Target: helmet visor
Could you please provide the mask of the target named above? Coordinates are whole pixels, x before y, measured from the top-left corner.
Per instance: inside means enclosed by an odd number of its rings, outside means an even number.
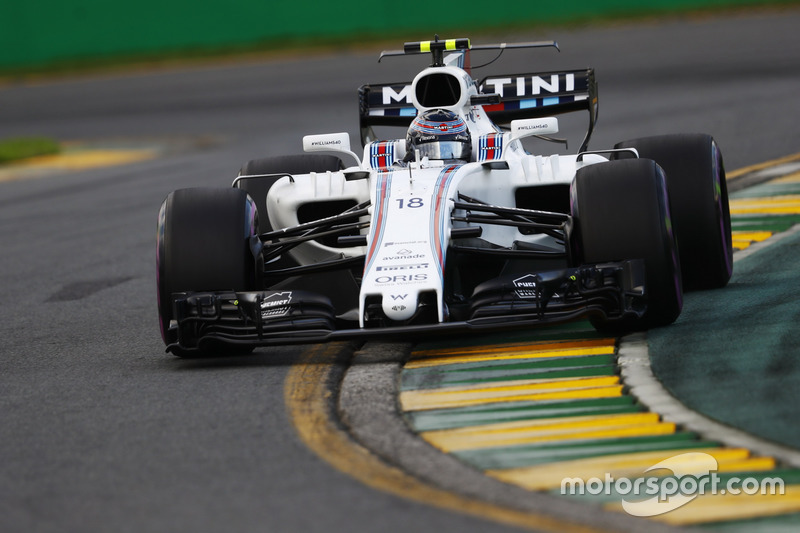
[[[419,149],[420,157],[427,157],[433,160],[445,160],[452,159],[469,160],[471,149],[470,145],[464,142],[456,141],[441,141],[439,142],[432,142],[420,144],[416,147]]]

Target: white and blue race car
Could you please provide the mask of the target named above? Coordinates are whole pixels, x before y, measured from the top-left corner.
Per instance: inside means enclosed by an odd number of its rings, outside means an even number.
[[[683,290],[724,287],[732,274],[731,231],[723,160],[714,138],[703,134],[682,134],[635,139],[605,150],[587,149],[597,116],[597,90],[592,69],[493,76],[475,81],[468,66],[470,51],[557,46],[552,42],[471,46],[468,39],[437,40],[405,44],[404,50],[384,52],[381,57],[403,54],[430,54],[434,61],[409,83],[364,85],[359,90],[362,153],[354,153],[348,133],[309,135],[303,139],[304,154],[276,156],[248,161],[231,187],[180,189],[169,194],[158,213],[157,282],[161,332],[168,351],[183,356],[215,352],[220,346],[250,348],[278,343],[309,342],[372,335],[387,337],[527,327],[587,318],[599,329],[621,332],[671,324],[681,312]],[[530,153],[522,142],[545,144],[558,130],[558,114],[588,110],[589,128],[577,154],[550,156]],[[398,139],[377,139],[374,128],[400,125],[405,133]]]

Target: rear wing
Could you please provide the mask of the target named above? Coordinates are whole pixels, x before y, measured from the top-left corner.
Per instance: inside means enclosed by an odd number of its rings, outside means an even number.
[[[512,120],[543,117],[584,110],[589,111],[589,124],[580,151],[585,151],[597,120],[598,112],[597,86],[593,69],[575,70],[491,76],[482,79],[478,84],[478,92],[485,97],[492,95],[499,96],[499,103],[486,103],[487,98],[480,99],[485,111],[494,123],[501,127],[507,127]],[[396,83],[363,85],[358,92],[361,139],[363,145],[376,139],[371,126],[397,126],[408,127],[417,114],[411,99],[411,83]]]

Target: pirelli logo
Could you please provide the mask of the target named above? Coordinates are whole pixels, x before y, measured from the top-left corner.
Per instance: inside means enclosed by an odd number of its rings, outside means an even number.
[[[429,268],[429,263],[419,263],[417,264],[396,265],[380,266],[376,267],[376,271],[391,271],[410,270],[414,270],[425,269]]]

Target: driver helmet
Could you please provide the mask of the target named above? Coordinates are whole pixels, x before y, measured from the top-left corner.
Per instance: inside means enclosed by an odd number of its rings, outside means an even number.
[[[472,150],[471,135],[464,120],[454,112],[441,109],[423,111],[412,122],[406,137],[407,152],[406,161],[415,160],[415,150],[419,151],[419,158],[427,157],[432,160],[449,160],[453,159],[466,161],[470,160]]]

